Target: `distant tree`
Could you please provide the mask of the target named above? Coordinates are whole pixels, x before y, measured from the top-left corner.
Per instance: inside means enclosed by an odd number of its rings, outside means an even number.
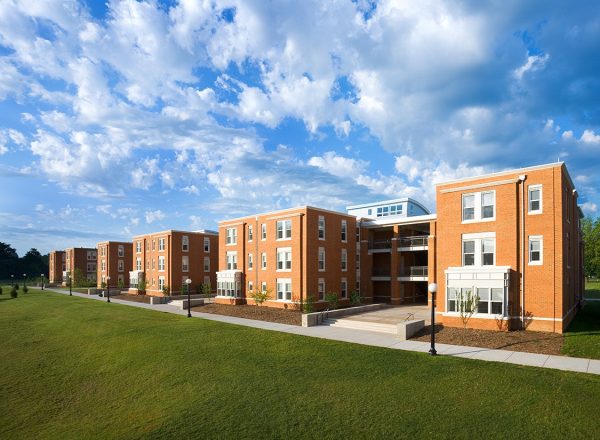
[[[36,277],[43,273],[47,276],[48,269],[48,265],[44,262],[44,258],[36,248],[31,248],[21,259],[21,271],[31,276]]]
[[[18,255],[15,249],[7,243],[0,242],[0,279],[10,279],[10,274],[15,275],[22,273],[20,270],[20,263]]]
[[[600,276],[600,218],[594,219],[590,217],[582,218],[582,227],[584,246],[584,273],[587,278]]]

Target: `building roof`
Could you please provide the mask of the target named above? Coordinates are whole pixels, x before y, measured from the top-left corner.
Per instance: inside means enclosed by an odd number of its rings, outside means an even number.
[[[409,197],[404,197],[400,198],[381,201],[371,202],[363,204],[353,205],[345,207],[348,210],[353,209],[357,209],[373,207],[385,205],[396,204],[398,203],[409,202],[420,207],[426,212],[430,212],[431,211],[421,203],[416,200]]]
[[[239,221],[250,218],[255,218],[261,216],[282,214],[287,212],[294,211],[313,210],[328,213],[334,214],[351,218],[355,218],[356,217],[343,212],[334,211],[316,207],[308,205],[300,206],[273,211],[270,211],[261,213],[253,214],[235,218],[219,221],[219,224],[229,223],[232,222]]]

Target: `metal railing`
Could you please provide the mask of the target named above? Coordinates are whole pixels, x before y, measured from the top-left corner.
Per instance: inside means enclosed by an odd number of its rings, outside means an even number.
[[[399,276],[420,277],[427,277],[428,275],[428,266],[412,266],[408,267],[402,268],[399,271]]]
[[[424,235],[420,236],[400,237],[400,247],[421,247],[428,246],[428,237],[427,235]]]
[[[369,241],[369,250],[378,249],[391,249],[391,240],[373,240]]]

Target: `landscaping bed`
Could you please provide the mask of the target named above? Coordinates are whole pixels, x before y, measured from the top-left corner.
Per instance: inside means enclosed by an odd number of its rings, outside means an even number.
[[[470,346],[486,348],[554,355],[561,355],[563,346],[564,339],[563,335],[552,333],[528,331],[514,331],[504,332],[485,330],[467,329],[452,327],[445,327],[441,325],[436,325],[436,343]],[[426,342],[430,341],[431,326],[426,326],[414,336],[411,340]]]
[[[112,299],[116,299],[129,301],[134,302],[150,304],[150,297],[145,295],[140,295],[118,294],[114,294],[114,296],[111,292],[110,297]]]
[[[230,316],[263,321],[300,326],[302,319],[301,311],[272,308],[263,306],[249,305],[232,305],[211,303],[200,306],[192,307],[192,311]]]

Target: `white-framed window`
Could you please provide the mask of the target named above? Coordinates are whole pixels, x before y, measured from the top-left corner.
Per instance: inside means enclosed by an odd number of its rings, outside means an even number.
[[[318,281],[318,300],[324,300],[325,294],[325,283],[324,278],[319,278]]]
[[[233,227],[231,228],[227,228],[226,231],[226,244],[228,245],[232,245],[237,244],[237,228]]]
[[[325,250],[323,247],[319,247],[318,250],[318,270],[321,271],[325,271]]]
[[[164,276],[159,276],[158,281],[158,286],[159,290],[163,290],[165,286],[165,280]]]
[[[155,241],[153,238],[152,242],[152,246],[151,247],[153,252],[155,249]]]
[[[496,211],[495,206],[495,190],[487,191],[471,193],[462,195],[462,221],[465,222],[490,221],[495,220],[495,215]]]
[[[210,257],[206,257],[205,255],[204,260],[204,272],[210,272]]]
[[[136,253],[141,253],[142,247],[141,241],[136,241]]]
[[[182,251],[185,252],[189,251],[189,237],[187,236],[182,236]]]
[[[348,261],[347,251],[346,249],[342,249],[341,252],[341,269],[343,272],[347,271],[347,259]]]
[[[122,260],[118,260],[118,272],[124,272],[124,261]]]
[[[535,185],[528,185],[528,214],[538,214],[542,213],[542,184],[537,184]]]
[[[477,287],[477,294],[479,298],[477,308],[477,313],[499,315],[504,315],[504,289],[500,288],[486,288],[488,287],[481,288]]]
[[[281,220],[276,222],[276,239],[279,240],[290,239],[292,235],[291,228],[292,230],[292,224],[291,220]]]
[[[160,251],[164,251],[165,249],[165,238],[159,238],[158,242],[159,242],[158,250]]]
[[[101,256],[106,256],[106,246],[101,246]]]
[[[248,259],[248,270],[252,270],[253,268],[253,257],[252,253],[249,253],[248,256],[247,261]]]
[[[277,301],[291,301],[292,299],[291,282],[291,278],[278,278],[276,282],[277,288]]]
[[[345,220],[341,220],[341,240],[342,242],[346,242],[347,240],[347,221]]]
[[[106,262],[105,260],[101,260],[101,271],[106,271]]]
[[[156,266],[155,261],[156,261],[153,257],[151,266],[152,270],[154,270]]]
[[[266,240],[267,234],[267,225],[265,224],[261,224],[261,240]]]
[[[341,285],[340,290],[341,294],[341,298],[347,298],[347,280],[346,278],[342,278],[341,281]]]
[[[141,257],[137,257],[136,260],[136,269],[137,271],[141,271],[142,269],[142,261]]]
[[[318,237],[320,240],[324,240],[325,238],[325,220],[324,216],[319,216],[318,219]]]
[[[124,246],[122,245],[118,245],[118,257],[124,257]]]
[[[277,248],[277,271],[287,271],[291,270],[292,256],[290,246],[285,248]]]
[[[226,254],[227,269],[229,270],[233,270],[237,269],[237,251],[228,251]]]
[[[204,237],[204,252],[210,252],[210,239],[208,237]]]
[[[186,256],[182,256],[182,272],[188,272],[189,270],[189,258],[186,254]]]
[[[261,269],[264,270],[267,268],[267,254],[263,252],[261,255]]]
[[[474,266],[478,267],[483,266],[492,266],[496,265],[495,254],[496,256],[495,247],[496,240],[495,233],[485,233],[463,234],[462,239],[462,266]]]
[[[163,256],[159,256],[158,259],[158,270],[160,271],[164,271],[165,269],[165,257]]]
[[[543,236],[529,236],[529,265],[543,265]]]
[[[248,240],[249,242],[253,241],[253,227],[252,225],[248,225]]]
[[[267,283],[263,281],[261,284],[261,290],[262,292],[266,292],[267,290]]]
[[[247,287],[248,292],[252,292],[253,290],[253,283],[252,281],[248,281],[248,289]]]

